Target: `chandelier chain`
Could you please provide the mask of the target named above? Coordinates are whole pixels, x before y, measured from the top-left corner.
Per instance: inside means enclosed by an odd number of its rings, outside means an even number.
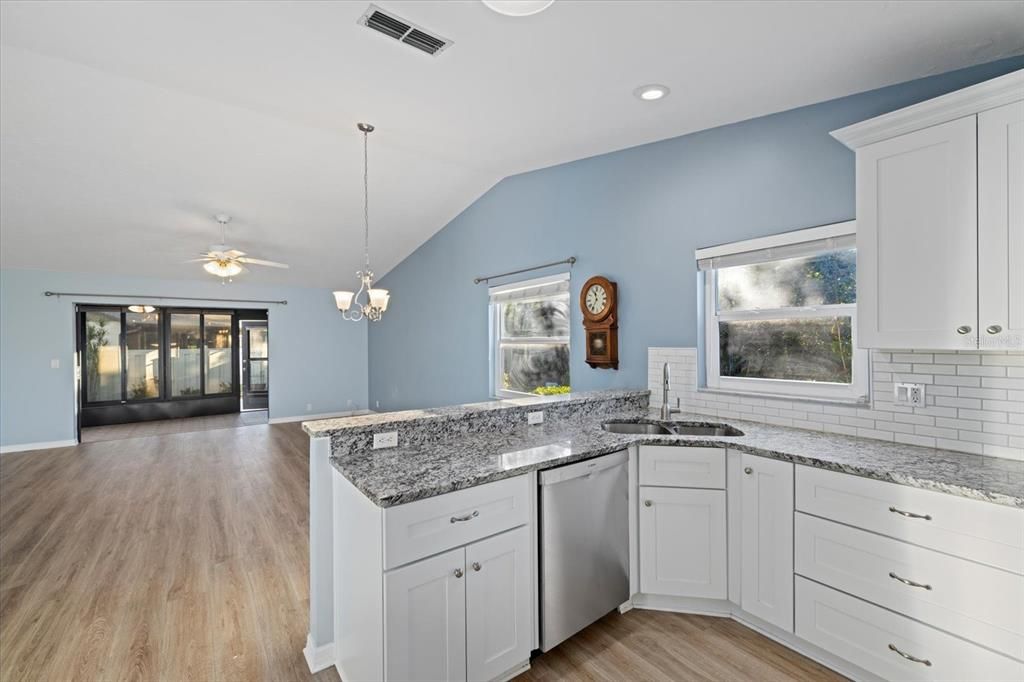
[[[364,252],[366,265],[366,269],[369,270],[369,235],[368,180],[368,131],[363,131],[364,137]]]

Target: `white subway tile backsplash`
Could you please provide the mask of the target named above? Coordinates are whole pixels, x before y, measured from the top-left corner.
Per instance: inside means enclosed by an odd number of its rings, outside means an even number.
[[[872,351],[872,405],[859,407],[786,398],[756,397],[697,389],[697,354],[695,348],[649,348],[648,375],[652,407],[661,406],[662,363],[669,362],[672,375],[671,405],[679,398],[684,411],[834,433],[1024,460],[1024,353]],[[893,381],[926,383],[927,404],[919,408],[893,402]]]

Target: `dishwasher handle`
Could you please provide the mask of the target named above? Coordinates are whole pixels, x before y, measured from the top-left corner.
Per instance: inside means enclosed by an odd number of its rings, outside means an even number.
[[[539,485],[543,487],[552,485],[598,473],[625,464],[628,460],[628,451],[622,450],[611,454],[547,470],[541,471],[539,477]]]

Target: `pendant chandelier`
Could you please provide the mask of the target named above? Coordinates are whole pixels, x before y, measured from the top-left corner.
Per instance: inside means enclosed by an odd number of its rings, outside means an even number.
[[[357,127],[364,135],[364,244],[365,266],[363,270],[356,273],[360,283],[359,289],[354,293],[350,291],[333,291],[335,302],[344,319],[350,321],[361,321],[364,317],[371,321],[379,321],[387,307],[390,296],[388,290],[373,287],[373,273],[370,269],[369,254],[368,167],[368,134],[374,131],[374,126],[366,123],[358,123]],[[365,303],[360,300],[365,290]]]

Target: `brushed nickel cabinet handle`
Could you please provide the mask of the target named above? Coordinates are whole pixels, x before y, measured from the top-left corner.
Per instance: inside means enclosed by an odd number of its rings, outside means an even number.
[[[931,516],[927,514],[919,514],[902,510],[899,509],[893,506],[889,506],[889,511],[910,518],[928,520],[928,521],[933,520]]]
[[[456,578],[462,578],[464,574],[464,573],[462,569],[456,568],[453,573]]]
[[[480,571],[482,567],[480,563],[478,562],[473,562],[471,565],[474,571],[478,572]]]
[[[474,518],[479,516],[479,510],[474,510],[473,512],[460,516],[453,516],[449,519],[451,524],[468,521]]]
[[[961,335],[965,335],[971,333],[972,327],[968,325],[962,325],[956,328],[956,332]]]
[[[645,500],[644,502],[644,506],[649,507],[651,507],[653,503],[652,502],[651,500]]]
[[[995,324],[986,327],[986,332],[991,335],[999,334],[1002,330],[1002,326]]]
[[[928,584],[920,583],[904,578],[892,571],[889,572],[889,577],[902,583],[909,586],[928,590],[932,590],[932,586]]]
[[[745,474],[749,475],[753,473],[753,469],[750,467],[745,467],[743,471],[744,471]]]
[[[888,646],[889,649],[904,658],[904,659],[930,667],[932,664],[930,660],[918,658],[902,651],[891,642]]]

